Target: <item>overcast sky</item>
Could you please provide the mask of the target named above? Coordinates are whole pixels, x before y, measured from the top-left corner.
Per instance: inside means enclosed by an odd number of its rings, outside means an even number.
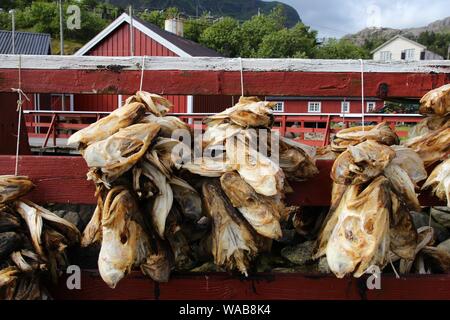
[[[292,6],[297,10],[304,23],[319,31],[319,36],[324,37],[340,37],[349,33],[354,33],[368,26],[378,26],[397,28],[419,27],[424,26],[434,21],[450,16],[450,0],[444,0],[375,0],[371,1],[355,0],[278,0]]]

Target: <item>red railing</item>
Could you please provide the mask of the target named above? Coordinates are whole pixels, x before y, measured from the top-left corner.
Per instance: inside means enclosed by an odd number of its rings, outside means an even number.
[[[281,135],[290,137],[305,144],[316,146],[324,146],[329,144],[331,135],[342,129],[362,122],[362,114],[321,114],[295,113],[275,113],[275,123],[273,129],[279,131]],[[107,112],[73,112],[51,111],[25,111],[26,123],[30,138],[38,138],[43,139],[42,144],[42,148],[48,147],[48,141],[52,137],[53,146],[57,146],[57,138],[67,138],[76,131],[86,127],[91,123],[110,113]],[[364,114],[364,123],[379,123],[385,121],[394,129],[400,137],[405,137],[408,132],[408,126],[417,123],[422,119],[422,115],[412,114]],[[208,113],[196,113],[192,114],[180,113],[171,113],[191,125],[200,122],[206,117],[212,115]],[[401,127],[397,127],[400,123]]]

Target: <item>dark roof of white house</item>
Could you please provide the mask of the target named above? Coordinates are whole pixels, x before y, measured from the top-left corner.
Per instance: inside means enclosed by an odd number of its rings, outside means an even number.
[[[35,55],[47,55],[51,54],[51,36],[48,34],[17,31],[14,34],[15,49],[14,54]],[[12,31],[0,30],[0,54],[13,54],[12,41]]]

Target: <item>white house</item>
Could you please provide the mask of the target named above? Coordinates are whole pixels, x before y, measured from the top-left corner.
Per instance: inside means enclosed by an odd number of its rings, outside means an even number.
[[[400,35],[397,35],[377,48],[371,52],[373,56],[373,60],[378,61],[399,61],[403,60],[408,61],[431,60],[443,60],[443,57],[435,53],[428,50],[425,46]]]

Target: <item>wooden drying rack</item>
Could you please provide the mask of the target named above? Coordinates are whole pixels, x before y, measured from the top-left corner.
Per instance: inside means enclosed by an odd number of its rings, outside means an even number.
[[[366,299],[450,299],[450,275],[409,275],[397,279],[390,275],[382,275],[382,290],[365,290],[365,279],[344,278],[339,280],[330,275],[282,274],[256,274],[246,278],[221,273],[203,274],[173,274],[169,283],[157,284],[135,271],[120,283],[116,289],[109,289],[94,270],[84,270],[82,276],[82,290],[67,290],[63,280],[52,291],[55,298],[60,299]],[[22,90],[27,93],[132,94],[137,90],[140,79],[142,57],[21,56]],[[357,97],[361,95],[360,76],[360,62],[356,60],[250,59],[243,59],[245,95],[341,97]],[[145,63],[143,90],[161,94],[239,95],[241,91],[239,61],[235,59],[221,58],[197,58],[147,57]],[[85,163],[80,157],[40,156],[20,156],[19,174],[28,175],[38,186],[28,197],[39,203],[51,202],[89,204],[94,202],[94,185],[84,177],[87,170]],[[429,90],[450,82],[450,61],[431,61],[388,63],[364,61],[366,96],[388,99],[418,99]],[[327,206],[330,200],[331,182],[329,175],[332,161],[318,161],[319,176],[311,181],[293,184],[295,192],[289,196],[288,203],[308,206]],[[18,87],[19,55],[2,55],[0,59],[0,93],[6,94]],[[0,174],[11,174],[14,170],[14,156],[2,155],[0,159]],[[439,201],[425,194],[420,200],[423,206],[438,205]],[[16,104],[0,102],[1,112],[15,108]],[[15,137],[1,136],[1,141],[11,141]]]

